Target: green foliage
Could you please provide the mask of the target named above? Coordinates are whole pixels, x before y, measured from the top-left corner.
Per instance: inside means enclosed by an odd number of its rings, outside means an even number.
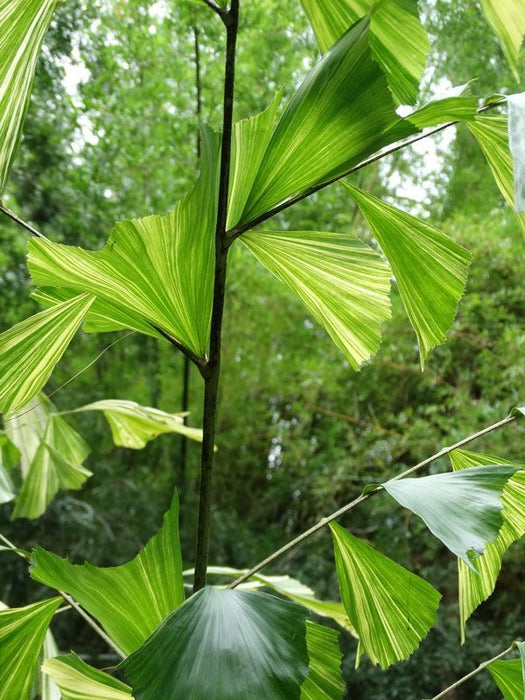
[[[16,698],[22,700],[29,700],[32,684],[37,668],[37,662],[48,627],[54,614],[61,602],[61,598],[54,598],[20,608],[0,610],[0,682],[4,698]]]
[[[43,665],[43,672],[52,678],[60,690],[63,700],[125,700],[131,698],[131,688],[108,674],[94,668],[82,661],[75,653],[46,660]]]
[[[309,671],[308,676],[301,688],[301,700],[339,700],[343,699],[344,687],[340,670],[342,658],[338,643],[339,633],[324,626],[307,621],[306,626],[306,638],[309,661]]]
[[[522,700],[525,694],[525,644],[517,642],[516,645],[519,649],[521,658],[510,661],[497,661],[489,665],[488,669],[497,685],[503,694],[505,700]]]
[[[186,601],[180,608],[170,615],[140,649],[122,663],[137,700],[186,697],[195,699],[212,696],[218,700],[247,696],[256,700],[265,700],[270,697],[280,700],[300,699],[301,687],[308,674],[308,657],[306,633],[306,610],[300,606],[266,594],[220,590],[205,588]]]
[[[353,536],[335,522],[331,524],[341,596],[350,620],[359,635],[359,646],[356,661],[358,667],[362,652],[367,654],[372,662],[385,668],[410,656],[435,623],[437,610],[441,596],[430,584],[405,569]]]
[[[101,569],[88,564],[76,565],[38,547],[33,553],[31,574],[34,579],[51,587],[71,594],[93,615],[100,621],[116,644],[127,654],[136,650],[170,612],[179,606],[184,600],[184,595],[178,525],[178,501],[176,497],[169,511],[165,514],[162,528],[133,560],[121,566]]]

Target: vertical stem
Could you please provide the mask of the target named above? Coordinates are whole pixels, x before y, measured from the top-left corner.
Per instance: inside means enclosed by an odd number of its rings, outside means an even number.
[[[196,89],[196,99],[195,112],[198,124],[197,126],[200,127],[202,112],[202,89],[201,74],[200,55],[199,32],[198,28],[195,24],[192,28],[194,36],[195,87]],[[188,437],[181,435],[180,452],[179,492],[184,496],[186,489],[187,463],[187,455]],[[182,411],[187,412],[189,408],[190,382],[190,373],[191,363],[189,357],[185,355],[183,363],[183,380],[182,403]],[[196,152],[197,166],[199,167],[201,156],[201,141],[198,127],[196,141]],[[183,419],[184,425],[188,424],[186,415]]]
[[[232,0],[229,12],[221,15],[227,31],[225,67],[223,125],[219,191],[215,245],[215,270],[214,293],[211,326],[209,360],[206,367],[203,421],[203,436],[201,460],[200,494],[195,562],[194,593],[206,585],[212,490],[212,478],[219,380],[220,376],[222,323],[224,308],[227,262],[227,253],[226,232],[230,171],[230,163],[233,125],[233,110],[235,79],[235,57],[239,10],[239,0]]]

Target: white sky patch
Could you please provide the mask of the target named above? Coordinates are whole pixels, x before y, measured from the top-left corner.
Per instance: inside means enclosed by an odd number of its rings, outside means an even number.
[[[163,0],[158,0],[149,8],[148,13],[150,17],[155,19],[162,20],[166,18],[169,12],[169,8],[167,3]]]

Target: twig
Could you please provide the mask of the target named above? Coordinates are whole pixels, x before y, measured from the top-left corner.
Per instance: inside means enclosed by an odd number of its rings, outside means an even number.
[[[211,325],[209,360],[206,367],[203,418],[203,434],[199,494],[199,505],[195,559],[194,592],[198,591],[206,585],[212,490],[212,475],[214,459],[216,420],[221,358],[221,338],[225,296],[228,250],[225,239],[227,221],[233,122],[233,109],[235,86],[235,59],[239,12],[239,0],[232,0],[230,11],[222,17],[227,34],[225,69],[222,141],[218,203],[215,239],[215,259],[214,290]]]
[[[183,353],[186,357],[198,367],[203,377],[205,377],[207,371],[206,369],[208,363],[203,359],[199,357],[192,352],[181,343],[175,339],[169,334],[159,327],[150,323],[153,328],[177,349]]]
[[[326,525],[352,510],[358,505],[365,501],[373,495],[385,489],[379,485],[371,490],[366,492],[328,516],[323,518],[319,522],[279,549],[230,584],[228,588],[232,589],[249,579],[253,575],[291,550],[295,548],[312,535],[323,529]],[[392,480],[398,480],[406,477],[422,469],[439,458],[466,444],[503,426],[517,419],[520,415],[511,415],[463,439],[448,447],[444,448],[435,454],[393,478]]]
[[[10,209],[0,204],[0,211],[10,218],[22,227],[32,235],[39,238],[46,239],[46,237],[31,225],[22,219]]]
[[[512,644],[509,648],[489,660],[483,662],[475,669],[461,678],[434,697],[430,700],[438,700],[446,696],[448,693],[462,685],[467,681],[485,669],[491,664],[503,658],[513,650],[515,644]]]

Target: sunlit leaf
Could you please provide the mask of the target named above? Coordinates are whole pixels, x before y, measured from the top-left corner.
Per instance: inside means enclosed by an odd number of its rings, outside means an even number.
[[[118,222],[103,250],[93,252],[40,239],[30,241],[28,264],[34,283],[43,287],[41,299],[55,300],[57,287],[60,294],[76,294],[87,291],[97,296],[85,328],[94,332],[129,328],[156,336],[161,335],[156,328],[183,345],[203,360],[208,352],[213,289],[216,209],[217,205],[219,140],[217,135],[207,129],[203,133],[203,170],[196,185],[168,215]]]
[[[142,449],[151,440],[162,434],[169,433],[179,433],[193,440],[202,441],[202,430],[189,427],[184,424],[182,415],[172,414],[154,408],[142,406],[134,402],[125,400],[101,400],[67,412],[74,413],[89,411],[102,411],[111,428],[114,442],[118,446],[134,449]]]
[[[345,685],[341,676],[342,654],[339,647],[339,633],[324,626],[307,621],[306,626],[306,637],[309,660],[309,674],[301,689],[301,700],[341,700],[345,689]]]
[[[62,697],[59,689],[51,677],[44,672],[42,666],[46,661],[58,656],[59,651],[52,633],[49,629],[45,636],[38,663],[38,671],[33,688],[34,688],[34,694],[41,700],[61,700]]]
[[[61,358],[82,322],[93,301],[93,295],[83,294],[52,308],[39,313],[17,324],[0,335],[0,412],[6,413],[14,411],[28,403],[46,384],[55,366]]]
[[[384,145],[382,134],[399,121],[385,75],[373,57],[369,42],[369,19],[363,19],[352,27],[324,56],[308,75],[289,103],[278,124],[264,156],[263,162],[253,186],[241,220],[243,225],[287,200],[344,173],[353,165]]]
[[[276,115],[280,100],[280,94],[266,110],[252,118],[240,121],[234,125],[232,143],[231,172],[231,182],[229,190],[229,206],[227,228],[230,229],[239,222],[275,127]]]
[[[62,700],[129,700],[131,696],[131,688],[108,674],[93,667],[82,661],[76,654],[72,653],[67,655],[61,656],[45,661],[43,665],[43,671],[59,686],[62,696]]]
[[[496,661],[489,665],[488,669],[497,685],[504,697],[504,700],[523,700],[525,697],[525,644],[517,642],[516,645],[520,652],[520,658],[507,661]]]
[[[480,0],[482,8],[487,20],[500,40],[503,50],[509,64],[513,71],[517,81],[520,80],[518,69],[520,50],[525,32],[525,0]]]
[[[507,97],[509,126],[509,145],[513,160],[515,203],[515,208],[518,213],[525,213],[525,93],[521,93],[516,95],[511,95]]]
[[[453,323],[459,301],[464,291],[471,256],[469,252],[454,242],[451,238],[424,222],[378,199],[348,183],[344,183],[361,210],[374,236],[379,243],[391,266],[407,313],[418,338],[422,367],[430,349],[446,341],[446,332]]]
[[[502,511],[502,492],[509,479],[517,470],[514,466],[502,465],[474,467],[455,472],[451,472],[416,478],[394,479],[381,484],[398,503],[421,517],[431,532],[471,569],[476,572],[476,560],[484,551],[488,543],[496,539],[503,524]]]
[[[11,479],[10,472],[13,464],[11,455],[15,454],[15,464],[19,455],[18,451],[6,435],[0,433],[0,505],[9,502],[15,498],[15,493],[13,484]]]
[[[6,609],[0,609],[0,688],[1,696],[7,700],[29,700],[30,693],[37,669],[37,663],[48,627],[52,618],[62,599],[57,597],[20,608]]]
[[[509,145],[508,120],[505,115],[495,115],[493,116],[479,116],[467,122],[468,127],[476,139],[490,167],[496,183],[507,203],[517,212],[516,206],[514,180],[514,167]],[[525,215],[519,215],[521,226],[525,231]]]
[[[441,596],[431,585],[416,575],[410,572],[353,536],[336,523],[331,523],[334,542],[334,549],[341,596],[351,622],[356,630],[360,640],[356,665],[359,665],[361,653],[366,652],[372,662],[386,668],[409,657],[435,623],[437,610]]]
[[[321,51],[325,52],[358,20],[370,12],[370,43],[374,57],[384,71],[393,94],[397,102],[411,104],[416,100],[429,46],[429,42],[425,31],[419,20],[418,5],[417,0],[336,0],[301,0],[313,28]]]
[[[313,316],[327,331],[336,345],[342,350],[352,366],[356,368],[376,352],[381,336],[381,322],[390,317],[390,270],[377,253],[353,236],[318,232],[256,232],[245,233],[240,239],[266,268],[298,295]]]
[[[473,572],[462,560],[458,558],[460,625],[462,643],[464,643],[466,622],[477,607],[491,595],[494,590],[501,567],[504,554],[511,544],[525,535],[525,510],[523,506],[525,502],[525,471],[518,471],[509,479],[502,492],[503,510],[502,509],[503,524],[495,541],[488,543],[484,553],[476,561],[477,573]],[[504,464],[517,468],[521,466],[492,455],[484,455],[456,449],[449,455],[454,470],[458,471],[467,468],[485,465]]]
[[[122,662],[136,700],[178,700],[183,697],[187,700],[247,698],[251,700],[299,700],[302,684],[308,674],[308,659],[305,624],[307,611],[298,605],[267,594],[205,588],[188,600],[166,619],[141,648]]]
[[[30,99],[30,94],[37,61],[43,39],[51,20],[58,0],[0,0],[0,194],[4,188],[10,167],[21,136],[23,124]]]
[[[19,517],[36,518],[40,516],[60,489],[79,489],[92,473],[82,465],[90,450],[86,443],[64,419],[54,414],[54,406],[48,398],[41,394],[31,400],[19,415],[11,415],[5,422],[5,428],[11,442],[18,448],[23,482],[13,513],[13,518]]]
[[[287,575],[265,575],[258,573],[251,576],[249,580],[239,585],[237,590],[256,590],[267,587],[302,605],[319,616],[332,619],[342,628],[355,635],[355,631],[350,622],[343,605],[337,602],[320,600],[316,598],[313,590],[298,580]],[[208,576],[226,576],[230,578],[237,578],[247,573],[248,569],[237,569],[230,567],[208,566],[207,571]],[[193,569],[183,572],[184,576],[193,576]]]
[[[133,560],[121,566],[105,568],[96,567],[88,563],[76,565],[40,548],[36,548],[32,557],[31,575],[35,579],[55,589],[69,593],[90,613],[99,621],[116,644],[126,653],[130,653],[139,647],[167,615],[184,601],[178,522],[178,501],[175,497],[170,510],[165,514],[162,527]]]

